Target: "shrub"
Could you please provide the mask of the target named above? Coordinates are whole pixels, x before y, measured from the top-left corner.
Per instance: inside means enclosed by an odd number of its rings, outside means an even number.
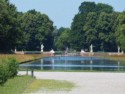
[[[2,63],[6,60],[0,60],[0,85],[2,85],[6,82],[8,78],[8,74],[9,70],[8,65],[6,63]]]
[[[17,75],[18,64],[16,60],[17,59],[12,58],[8,58],[7,62],[9,70],[8,76],[9,78],[13,77]]]
[[[14,58],[7,58],[9,59],[4,60],[6,59],[2,60],[0,60],[0,85],[3,85],[7,80],[8,79],[17,75],[17,72],[18,64]]]

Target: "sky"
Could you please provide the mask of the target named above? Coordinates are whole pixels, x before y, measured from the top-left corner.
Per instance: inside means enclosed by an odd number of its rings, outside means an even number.
[[[27,12],[28,10],[35,9],[37,11],[41,12],[43,14],[47,14],[52,21],[53,21],[55,27],[56,26],[58,27],[56,28],[64,27],[68,27],[70,28],[72,22],[75,15],[76,14],[78,13],[78,9],[82,2],[87,1],[91,1],[97,3],[103,3],[111,5],[114,9],[116,11],[123,12],[121,11],[125,10],[125,0],[10,0],[10,2],[16,6],[18,11],[23,12]]]

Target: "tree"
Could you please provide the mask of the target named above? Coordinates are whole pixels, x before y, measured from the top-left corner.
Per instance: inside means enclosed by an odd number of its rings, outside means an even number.
[[[71,27],[71,32],[69,33],[70,39],[70,44],[71,48],[78,50],[82,49],[82,48],[86,49],[89,48],[90,44],[94,44],[96,52],[97,51],[102,50],[104,47],[105,49],[104,50],[109,51],[109,50],[113,51],[117,48],[115,46],[113,49],[108,47],[108,46],[112,47],[109,45],[114,45],[116,46],[115,42],[114,31],[114,26],[113,22],[115,19],[115,17],[113,13],[114,11],[112,7],[112,6],[105,4],[101,4],[103,3],[96,4],[93,2],[84,2],[80,5],[78,14],[76,14],[73,20]],[[101,50],[101,45],[102,45],[102,49]],[[113,17],[113,18],[111,17],[112,15]],[[104,46],[105,44],[105,47]]]
[[[95,2],[86,2],[86,1],[80,4],[82,5],[79,7],[79,13],[82,14],[86,14],[90,12],[95,12],[96,10],[96,6]]]
[[[54,39],[54,49],[56,50],[60,50],[60,48],[57,42],[59,42],[60,39],[59,37],[60,37],[65,30],[67,30],[67,28],[61,27],[58,29],[57,28],[55,25],[53,33]],[[59,44],[60,44],[61,43],[59,43]],[[63,50],[64,50],[64,49],[63,48]]]
[[[57,37],[57,40],[55,40],[55,45],[58,51],[59,50],[65,50],[67,46],[68,48],[69,46],[69,35],[70,29],[68,28],[60,28],[58,32],[58,33],[62,33]],[[60,32],[60,30],[61,30],[61,31]],[[62,32],[62,30],[63,30],[63,31]]]
[[[116,33],[116,39],[117,45],[121,47],[121,49],[125,51],[125,12],[124,12],[120,14],[119,15],[117,19],[117,27],[115,35]]]
[[[85,42],[85,36],[84,38],[85,31],[83,31],[83,25],[85,24],[86,16],[87,15],[78,14],[76,15],[75,16],[72,23],[71,28],[71,32],[69,32],[69,36],[70,36],[69,40],[70,42],[70,46],[72,49],[79,50],[82,48],[85,43],[84,40]]]
[[[16,45],[20,44],[22,41],[23,37],[23,33],[20,29],[20,24],[18,20],[17,15],[16,7],[14,5],[10,4],[8,0],[6,2],[3,0],[4,1],[0,1],[0,11],[1,9],[0,14],[0,41],[1,45],[0,47],[0,51],[7,51],[5,52],[12,50],[10,49],[14,49]]]
[[[40,45],[43,44],[44,44],[44,48],[46,48],[43,50],[50,50],[52,48],[53,44],[53,35],[52,37],[53,31],[53,23],[49,18],[47,15],[43,14],[41,14],[41,13],[34,10],[31,10],[29,11],[22,16],[22,22],[21,27],[22,25],[22,30],[25,32],[28,37],[28,41],[26,45],[26,49],[29,50],[40,50]]]
[[[83,29],[85,32],[84,37],[85,35],[85,43],[87,44],[85,44],[87,48],[84,49],[90,48],[89,47],[92,43],[94,46],[98,46],[98,40],[96,27],[97,21],[98,16],[97,15],[95,12],[89,12],[86,18],[86,22],[84,26],[83,25]]]
[[[99,17],[97,25],[98,35],[100,41],[99,45],[100,43],[100,50],[107,51],[115,51],[117,46],[116,45],[115,38],[115,34],[114,36],[115,30],[113,28],[115,20],[114,14],[108,14],[104,12],[102,12]]]
[[[110,13],[114,12],[113,7],[107,4],[98,3],[96,6],[96,12],[100,14],[101,12]]]

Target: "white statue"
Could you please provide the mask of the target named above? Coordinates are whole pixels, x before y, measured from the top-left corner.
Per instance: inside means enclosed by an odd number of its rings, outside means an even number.
[[[16,47],[14,51],[16,54],[17,50]]]
[[[93,53],[93,45],[91,44],[90,48],[90,52]]]
[[[120,52],[120,47],[118,45],[118,55]]]
[[[44,45],[42,43],[41,48],[41,52],[43,52]]]

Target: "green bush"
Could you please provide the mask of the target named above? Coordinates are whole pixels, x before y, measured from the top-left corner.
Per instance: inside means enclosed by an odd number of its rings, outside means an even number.
[[[4,63],[5,60],[0,60],[0,85],[2,85],[6,82],[8,78],[8,74],[9,70],[7,63]]]
[[[9,78],[13,77],[17,75],[18,64],[16,60],[13,58],[8,58],[7,62],[9,70],[8,76]]]
[[[2,60],[0,60],[0,85],[3,85],[7,80],[8,79],[13,77],[17,75],[17,72],[18,64],[14,58],[7,58],[9,59],[4,60],[6,59]]]

